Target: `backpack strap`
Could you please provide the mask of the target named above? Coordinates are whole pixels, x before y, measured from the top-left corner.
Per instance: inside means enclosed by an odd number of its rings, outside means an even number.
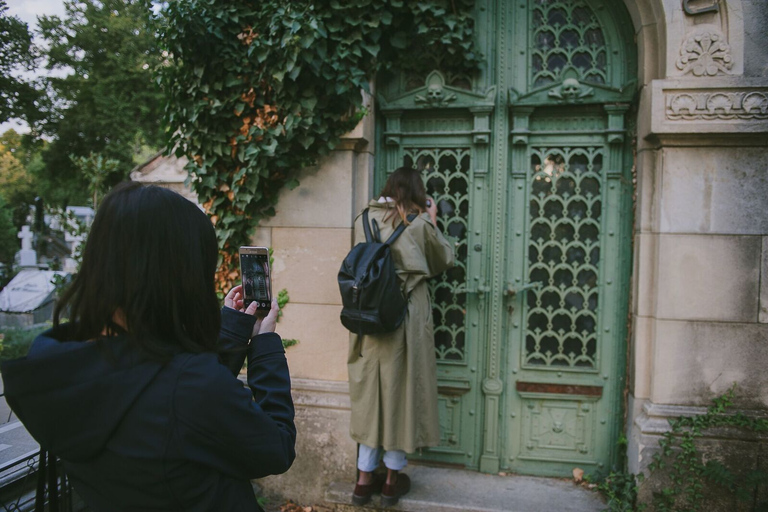
[[[384,244],[390,245],[400,236],[407,226],[405,222],[401,222],[400,224],[392,234],[387,240]],[[413,222],[417,215],[415,214],[411,214],[407,216],[407,218],[409,224]]]
[[[363,212],[363,226],[365,237],[367,243],[371,243],[374,241],[371,232],[369,221],[368,213],[369,209],[367,207]]]

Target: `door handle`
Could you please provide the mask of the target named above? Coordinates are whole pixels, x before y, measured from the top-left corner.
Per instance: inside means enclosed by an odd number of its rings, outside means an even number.
[[[541,282],[532,282],[521,286],[517,288],[514,287],[513,283],[507,282],[506,286],[503,291],[503,295],[508,298],[515,298],[518,293],[526,291],[530,289],[537,289],[541,288],[542,284]]]
[[[456,292],[461,293],[474,293],[478,295],[478,298],[484,298],[484,295],[490,291],[490,287],[485,284],[485,282],[483,282],[478,285],[476,289],[469,289],[465,287],[457,289]]]

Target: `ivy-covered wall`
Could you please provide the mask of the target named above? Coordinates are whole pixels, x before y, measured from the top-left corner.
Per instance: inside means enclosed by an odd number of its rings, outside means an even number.
[[[218,229],[221,259],[217,285],[223,290],[237,280],[237,247],[247,244],[255,227],[264,219],[274,215],[279,189],[297,187],[296,171],[311,165],[338,145],[340,136],[352,129],[365,113],[361,94],[377,74],[393,69],[432,69],[439,63],[449,71],[472,72],[480,61],[473,44],[473,0],[429,0],[409,3],[402,0],[371,0],[327,1],[273,0],[257,2],[209,0],[167,3],[156,20],[167,55],[166,65],[161,69],[160,80],[169,98],[165,121],[170,128],[169,145],[178,156],[187,156],[192,186]]]

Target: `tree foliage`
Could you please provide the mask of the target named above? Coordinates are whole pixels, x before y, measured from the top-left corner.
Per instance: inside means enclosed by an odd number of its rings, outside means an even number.
[[[165,3],[158,21],[160,34],[169,56],[161,71],[160,79],[167,94],[166,122],[169,130],[169,144],[178,156],[187,155],[192,185],[218,230],[221,258],[219,285],[222,290],[235,281],[237,246],[247,244],[256,224],[274,214],[280,188],[297,186],[296,172],[334,149],[342,135],[352,129],[365,113],[361,93],[381,70],[408,69],[473,72],[480,62],[473,43],[472,0],[406,2],[402,0],[270,0],[258,1],[189,0]]]
[[[153,71],[160,59],[156,37],[149,24],[149,11],[147,3],[139,0],[65,0],[65,16],[44,16],[39,19],[40,33],[48,48],[46,54],[48,68],[66,71],[66,76],[50,76],[48,83],[53,101],[42,129],[54,139],[44,155],[45,166],[41,178],[42,193],[48,201],[61,205],[83,202],[88,198],[88,179],[71,157],[88,157],[92,152],[120,163],[105,179],[106,186],[123,180],[134,164],[134,155],[145,152],[145,146],[160,147],[163,130],[161,122],[162,94],[154,80]]]
[[[39,97],[39,93],[32,82],[20,75],[24,71],[30,71],[34,69],[37,58],[37,51],[33,43],[31,34],[27,25],[17,17],[8,15],[8,9],[6,0],[0,0],[0,123],[12,118],[22,118],[34,122],[37,118],[37,108],[36,101]]]
[[[11,129],[0,135],[0,195],[5,200],[5,204],[13,213],[13,223],[17,228],[24,224],[29,211],[29,207],[33,204],[36,195],[34,175],[30,170],[40,158],[29,145],[28,137],[23,137]]]
[[[0,196],[0,262],[7,268],[12,264],[16,253],[20,247],[19,240],[17,236],[17,231],[13,223],[12,216],[12,211],[8,206],[2,196]],[[0,280],[3,280],[4,275],[0,275]]]

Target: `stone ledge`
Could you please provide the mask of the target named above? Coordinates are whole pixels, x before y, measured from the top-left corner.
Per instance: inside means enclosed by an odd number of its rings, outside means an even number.
[[[661,141],[702,139],[717,136],[722,138],[721,142],[727,142],[723,137],[738,136],[739,142],[766,145],[764,134],[768,133],[768,80],[763,79],[736,77],[719,77],[704,79],[679,79],[655,80],[651,82],[651,128],[648,138]],[[753,141],[749,141],[749,135],[761,135]]]
[[[349,396],[348,382],[324,381],[312,379],[292,379],[292,393],[295,406],[334,409],[349,411],[351,407]]]
[[[707,407],[695,406],[673,405],[656,404],[648,402],[643,405],[642,411],[635,419],[634,424],[638,427],[642,435],[659,436],[671,430],[668,419],[680,417],[690,417],[707,413]],[[709,429],[704,432],[703,438],[719,438],[752,441],[768,440],[768,433],[760,433],[752,432],[736,427],[720,427]],[[726,414],[733,415],[740,412],[748,416],[758,418],[768,418],[768,411],[758,410],[749,410],[729,409]]]

